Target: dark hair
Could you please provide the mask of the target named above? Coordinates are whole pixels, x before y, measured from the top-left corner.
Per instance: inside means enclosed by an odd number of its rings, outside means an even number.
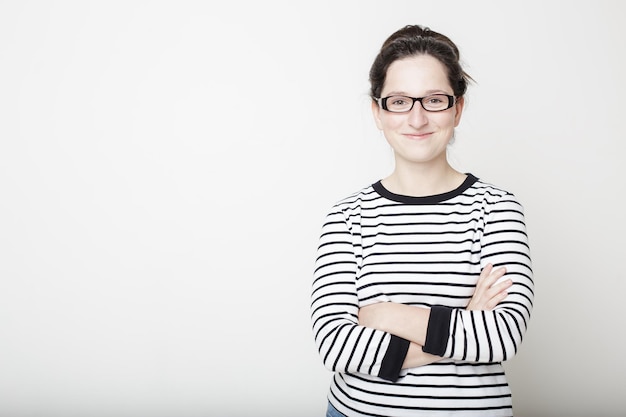
[[[460,54],[456,45],[446,36],[419,25],[408,25],[392,34],[383,44],[379,53],[375,59],[369,73],[369,80],[371,85],[370,94],[372,99],[380,97],[386,78],[387,71],[390,65],[397,60],[413,56],[427,54],[439,60],[447,70],[448,79],[456,97],[461,97],[465,94],[469,81],[473,80],[462,68],[460,62]]]

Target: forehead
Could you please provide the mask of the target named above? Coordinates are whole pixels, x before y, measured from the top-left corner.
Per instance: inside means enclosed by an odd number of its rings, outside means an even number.
[[[429,55],[419,55],[394,61],[389,67],[387,71],[385,83],[383,89],[384,96],[390,93],[402,93],[420,95],[436,92],[451,92],[452,90],[448,80],[446,68],[439,60]]]

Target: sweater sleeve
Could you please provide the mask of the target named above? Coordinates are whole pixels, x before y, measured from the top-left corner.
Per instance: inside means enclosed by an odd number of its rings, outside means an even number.
[[[518,202],[513,195],[507,193],[487,205],[483,235],[481,241],[481,269],[491,262],[495,267],[505,266],[507,270],[505,277],[514,280],[507,296],[494,310],[488,311],[462,309],[436,306],[431,309],[424,351],[437,355],[457,360],[477,362],[498,362],[510,359],[517,353],[527,328],[533,306],[534,288],[530,254],[522,206]]]
[[[358,256],[355,247],[360,235],[352,231],[344,213],[337,209],[328,215],[322,229],[315,265],[311,299],[311,318],[315,342],[326,368],[335,372],[363,373],[394,381],[398,379],[402,364],[409,348],[409,341],[388,333],[358,325],[359,303],[356,288],[356,281],[358,270]]]

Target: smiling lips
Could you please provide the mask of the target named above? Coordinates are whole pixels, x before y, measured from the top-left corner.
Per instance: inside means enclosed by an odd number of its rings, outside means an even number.
[[[430,136],[434,132],[427,132],[423,133],[407,133],[402,135],[408,138],[408,139],[415,140],[419,140],[424,139]]]

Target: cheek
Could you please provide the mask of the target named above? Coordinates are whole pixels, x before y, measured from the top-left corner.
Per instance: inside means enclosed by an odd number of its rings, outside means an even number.
[[[457,126],[458,124],[458,120],[456,116],[456,113],[451,113],[449,114],[444,115],[446,116],[438,120],[438,122],[437,122],[441,128],[453,128]]]
[[[388,113],[380,118],[380,122],[379,127],[382,130],[394,130],[402,126],[405,118],[398,114],[390,114]]]

